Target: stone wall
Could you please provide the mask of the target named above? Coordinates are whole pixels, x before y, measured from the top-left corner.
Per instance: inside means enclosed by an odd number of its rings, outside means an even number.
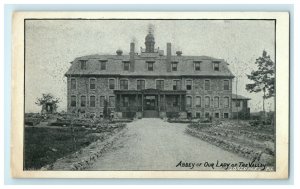
[[[78,113],[79,112],[84,112],[90,114],[96,114],[98,117],[103,111],[103,107],[100,107],[100,96],[104,96],[108,100],[110,96],[114,96],[114,89],[109,89],[108,80],[114,78],[115,80],[115,89],[119,90],[120,88],[119,84],[121,79],[128,79],[128,85],[129,90],[137,90],[137,80],[141,79],[145,80],[145,89],[156,88],[156,80],[160,79],[164,80],[164,90],[173,90],[173,80],[181,80],[181,90],[186,90],[186,80],[192,80],[192,89],[187,91],[187,96],[190,96],[192,99],[192,107],[186,107],[186,112],[191,112],[193,117],[196,117],[196,113],[200,113],[201,117],[204,117],[205,113],[209,113],[213,117],[215,113],[219,113],[220,118],[223,118],[224,113],[228,113],[228,116],[231,117],[231,110],[232,104],[231,100],[232,90],[232,83],[231,79],[219,78],[201,78],[175,77],[154,77],[148,78],[138,77],[120,78],[116,76],[108,76],[106,77],[68,77],[67,80],[68,109],[68,112]],[[90,79],[92,78],[96,79],[96,88],[93,90],[90,89]],[[86,107],[80,107],[80,100],[81,96],[86,96]],[[95,107],[90,107],[90,96],[96,96]],[[76,96],[76,107],[71,107],[71,98],[72,94]],[[229,80],[230,85],[228,90],[223,90],[224,88],[223,84],[225,80]],[[71,78],[76,78],[76,89],[71,89]],[[204,85],[205,80],[210,80],[210,90],[205,90]],[[210,107],[205,107],[205,98],[206,96],[210,97]],[[229,107],[224,107],[224,97],[229,97]],[[201,97],[201,106],[196,106],[196,98],[197,96]],[[215,106],[214,97],[219,97],[219,106]],[[115,107],[110,107],[113,112]],[[120,116],[118,113],[116,116]],[[117,100],[115,97],[115,101]]]

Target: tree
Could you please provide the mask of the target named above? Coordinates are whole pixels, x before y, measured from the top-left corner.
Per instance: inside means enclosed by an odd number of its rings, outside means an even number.
[[[51,112],[57,111],[56,110],[58,106],[57,104],[61,101],[60,100],[59,98],[55,98],[52,94],[48,93],[46,94],[42,94],[42,97],[41,98],[37,98],[36,102],[34,103],[38,105],[38,106],[42,106],[42,111],[45,110],[47,111],[47,106],[50,106],[51,110]]]
[[[263,92],[263,111],[265,115],[265,99],[269,98],[274,97],[275,93],[275,66],[274,62],[270,59],[270,57],[265,50],[264,50],[261,57],[257,58],[255,64],[256,64],[258,68],[256,71],[252,71],[250,75],[247,75],[248,79],[252,80],[255,83],[247,84],[245,89],[251,93],[256,92],[254,93]]]

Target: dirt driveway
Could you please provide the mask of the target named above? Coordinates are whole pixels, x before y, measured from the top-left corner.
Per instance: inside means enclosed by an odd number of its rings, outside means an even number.
[[[247,162],[250,161],[224,150],[219,148],[187,134],[184,132],[187,124],[168,123],[160,119],[151,118],[145,119],[145,118],[128,124],[127,130],[121,138],[101,157],[97,160],[90,170],[225,170],[221,167],[217,167],[217,160],[219,166],[222,163],[239,163],[240,161]],[[203,163],[199,166],[196,166],[196,163]],[[213,164],[214,169],[210,166],[208,166]]]

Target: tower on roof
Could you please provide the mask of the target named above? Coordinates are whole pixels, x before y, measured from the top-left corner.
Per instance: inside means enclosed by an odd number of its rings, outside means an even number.
[[[146,50],[147,53],[153,53],[154,51],[155,39],[153,34],[153,30],[149,29],[149,32],[145,38],[145,42]]]

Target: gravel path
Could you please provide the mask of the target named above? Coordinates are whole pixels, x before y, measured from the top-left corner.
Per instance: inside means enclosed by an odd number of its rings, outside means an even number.
[[[234,154],[212,145],[197,138],[189,135],[184,132],[187,124],[168,123],[160,119],[148,118],[149,119],[144,118],[127,124],[127,132],[115,143],[113,147],[100,157],[90,169],[91,170],[224,170],[224,168],[216,167],[217,160],[219,161],[218,166],[221,163],[237,163],[241,161],[246,162],[250,162],[247,160]],[[184,163],[202,163],[201,167],[195,164],[193,168],[189,167],[176,166],[181,162],[180,166]],[[204,166],[205,162],[214,163],[214,169],[210,167]],[[193,164],[187,164],[191,166]]]

